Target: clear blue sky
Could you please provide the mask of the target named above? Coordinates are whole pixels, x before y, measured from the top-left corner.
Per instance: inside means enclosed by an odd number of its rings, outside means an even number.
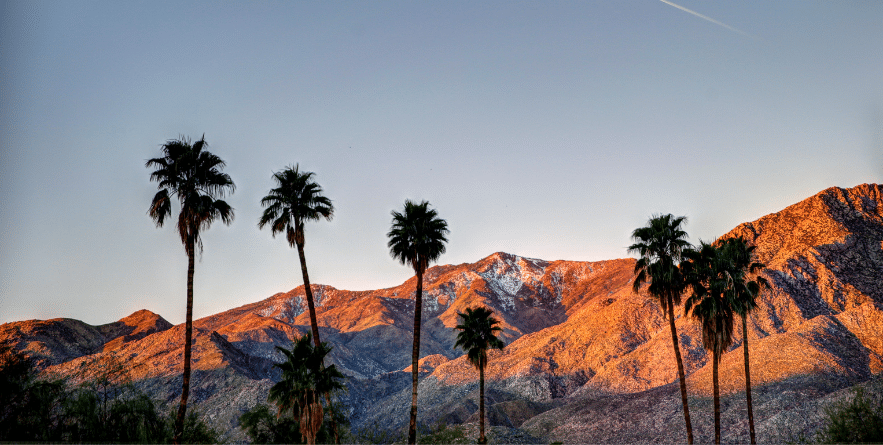
[[[255,227],[273,172],[293,163],[313,172],[337,208],[334,221],[308,224],[306,254],[312,281],[352,290],[391,287],[409,278],[413,272],[390,258],[385,242],[392,212],[408,198],[429,200],[450,225],[450,243],[441,263],[472,262],[498,250],[548,260],[599,260],[626,257],[630,232],[658,212],[688,215],[691,239],[713,239],[741,222],[756,219],[831,186],[849,187],[883,177],[883,1],[673,1],[693,14],[661,1],[375,1],[139,2],[135,1],[3,1],[0,35],[0,322],[36,318],[73,317],[95,324],[113,321],[145,307],[178,324],[184,320],[187,258],[172,225],[157,229],[145,212],[156,189],[144,164],[168,138],[205,136],[213,152],[223,158],[238,189],[227,199],[237,212],[231,227],[216,224],[204,234],[205,254],[196,267],[195,314],[202,317],[301,285],[296,250]]]

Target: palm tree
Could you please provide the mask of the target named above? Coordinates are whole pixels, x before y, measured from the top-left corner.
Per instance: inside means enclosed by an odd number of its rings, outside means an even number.
[[[747,315],[757,307],[756,299],[762,287],[768,287],[768,281],[763,277],[756,274],[766,266],[762,263],[753,261],[755,246],[749,245],[748,241],[741,237],[725,239],[722,243],[724,254],[729,260],[732,270],[732,281],[729,286],[727,298],[730,302],[734,312],[741,317],[742,327],[747,409],[748,413],[750,441],[752,445],[756,443],[754,424],[751,388],[747,328]]]
[[[715,443],[720,444],[719,362],[722,355],[732,345],[734,315],[731,302],[727,297],[727,289],[732,281],[732,263],[724,253],[723,248],[702,242],[697,250],[688,250],[683,255],[688,259],[681,264],[684,274],[692,289],[692,293],[685,303],[685,314],[692,312],[692,316],[701,323],[704,348],[712,352],[712,370],[715,428]]]
[[[316,347],[321,344],[313,296],[311,290],[304,252],[304,222],[324,218],[330,221],[333,217],[334,209],[330,200],[322,194],[322,188],[313,181],[314,172],[299,172],[299,165],[274,173],[273,178],[277,185],[261,201],[264,211],[258,223],[259,228],[270,225],[273,238],[278,233],[285,232],[290,246],[297,248],[309,313],[313,339]]]
[[[483,307],[474,308],[467,308],[465,313],[457,313],[464,320],[455,328],[461,330],[457,336],[455,347],[460,347],[466,351],[468,360],[479,370],[480,378],[479,408],[480,424],[480,435],[478,443],[483,444],[488,443],[485,434],[485,381],[484,372],[488,359],[487,352],[489,348],[503,349],[504,343],[496,337],[495,332],[502,330],[495,325],[500,322],[491,316],[493,311]]]
[[[686,240],[687,234],[680,226],[687,221],[685,216],[675,217],[669,213],[665,215],[655,215],[648,221],[648,225],[634,230],[632,236],[635,243],[628,248],[630,253],[634,252],[640,254],[633,271],[636,275],[633,284],[633,290],[637,292],[643,283],[649,281],[648,291],[659,303],[664,315],[668,318],[672,339],[672,343],[677,365],[688,443],[693,444],[693,434],[688,404],[685,375],[674,318],[674,306],[681,305],[681,296],[686,286],[678,266],[682,258],[682,253],[691,246]]]
[[[172,213],[172,195],[176,195],[181,206],[177,224],[178,232],[188,257],[187,294],[182,394],[175,422],[174,441],[179,444],[182,436],[190,385],[194,264],[197,248],[201,254],[203,246],[200,233],[210,227],[211,223],[218,219],[229,226],[234,216],[233,210],[221,197],[235,190],[235,186],[230,176],[221,172],[226,163],[217,156],[206,150],[207,146],[203,136],[199,141],[192,143],[185,137],[167,141],[162,147],[163,156],[146,161],[146,168],[155,168],[149,178],[157,183],[158,190],[147,212],[159,228]]]
[[[436,210],[430,209],[427,200],[418,204],[406,199],[403,212],[392,211],[392,226],[387,235],[389,239],[388,245],[392,257],[399,260],[403,265],[409,265],[414,269],[417,280],[415,296],[415,307],[412,358],[412,400],[409,424],[409,444],[416,444],[416,431],[418,372],[422,303],[423,274],[430,263],[435,262],[445,251],[446,235],[449,231],[445,220],[439,218]]]
[[[325,342],[315,347],[311,345],[311,334],[307,333],[295,342],[291,350],[276,347],[285,357],[285,362],[274,365],[281,369],[283,378],[269,390],[268,400],[276,403],[280,416],[289,411],[298,422],[300,433],[308,444],[314,444],[324,417],[324,411],[318,396],[345,388],[339,380],[345,377],[332,365],[324,367],[324,359],[331,349]]]

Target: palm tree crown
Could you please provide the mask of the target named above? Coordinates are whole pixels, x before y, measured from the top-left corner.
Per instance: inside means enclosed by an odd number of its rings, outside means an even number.
[[[732,266],[722,247],[702,242],[697,250],[689,250],[684,254],[689,260],[683,263],[686,279],[692,289],[692,294],[685,302],[685,313],[692,313],[693,317],[701,322],[703,334],[703,344],[706,348],[719,356],[731,346],[732,342],[734,311],[730,301],[727,297],[727,290],[732,281]]]
[[[633,284],[633,288],[636,293],[642,284],[649,281],[648,292],[659,300],[663,312],[667,314],[670,305],[680,305],[683,288],[683,282],[678,265],[681,260],[684,250],[690,247],[686,232],[680,227],[686,220],[686,216],[676,217],[670,214],[653,216],[649,221],[648,225],[634,230],[632,236],[636,242],[627,248],[630,253],[638,253],[639,257],[635,266],[635,278]]]
[[[727,289],[727,297],[730,301],[733,310],[736,314],[744,317],[757,307],[756,298],[759,294],[761,289],[768,286],[768,282],[764,277],[755,275],[766,266],[764,264],[753,260],[756,245],[749,245],[748,241],[741,237],[725,239],[721,243],[723,254],[729,261],[731,282]]]
[[[203,137],[198,141],[191,144],[190,139],[182,138],[167,141],[162,147],[163,157],[150,159],[146,163],[146,167],[155,169],[150,176],[151,181],[157,182],[159,190],[153,199],[148,213],[158,227],[162,226],[172,210],[171,195],[177,196],[181,206],[177,227],[181,239],[189,256],[195,247],[202,251],[200,232],[208,228],[214,220],[219,219],[226,224],[231,224],[234,215],[233,210],[225,201],[218,199],[235,190],[235,186],[230,176],[221,172],[226,162],[204,149],[208,146]]]
[[[455,327],[460,330],[454,347],[459,347],[466,351],[468,360],[478,369],[486,367],[487,362],[487,353],[490,348],[500,349],[504,348],[504,343],[496,337],[496,332],[502,329],[496,325],[500,322],[492,316],[492,311],[483,307],[467,308],[465,313],[457,313],[462,319],[461,323]]]
[[[406,199],[403,212],[392,211],[393,220],[391,229],[387,235],[389,239],[388,245],[392,257],[399,260],[403,265],[410,265],[418,274],[422,274],[430,263],[438,260],[445,251],[446,235],[449,231],[445,220],[438,218],[437,210],[429,208],[429,204],[426,200],[418,204]]]
[[[273,178],[276,183],[277,187],[271,189],[268,195],[261,199],[261,203],[265,208],[258,225],[261,229],[266,225],[270,225],[273,236],[279,233],[285,232],[290,246],[295,248],[297,244],[304,245],[304,221],[316,221],[322,218],[330,221],[334,214],[334,209],[330,199],[322,195],[323,189],[313,180],[314,172],[299,172],[299,165],[294,165],[274,174]]]

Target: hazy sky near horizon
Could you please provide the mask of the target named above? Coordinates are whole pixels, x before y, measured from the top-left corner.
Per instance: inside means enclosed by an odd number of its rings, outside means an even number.
[[[256,226],[273,172],[293,163],[313,173],[337,209],[334,220],[306,226],[306,256],[312,282],[355,291],[396,286],[414,274],[390,257],[386,245],[392,210],[401,208],[405,199],[428,200],[450,224],[450,242],[440,264],[472,263],[498,250],[535,258],[591,261],[626,257],[630,233],[655,213],[686,215],[692,241],[711,240],[739,224],[778,210],[831,186],[850,187],[883,179],[883,1],[528,1],[137,2],[75,1],[2,1],[0,47],[0,322],[70,316],[93,324],[112,322],[144,307],[177,324],[184,321],[187,261],[173,223],[157,229],[145,212],[156,189],[143,162],[159,155],[162,142],[180,135],[208,140],[210,150],[224,159],[237,191],[226,199],[236,211],[231,227],[217,223],[203,234],[205,249],[195,271],[195,317],[200,317],[259,300],[302,284],[296,250]]]

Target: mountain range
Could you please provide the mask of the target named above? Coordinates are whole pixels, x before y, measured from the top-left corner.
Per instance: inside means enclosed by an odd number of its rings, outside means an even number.
[[[667,323],[657,302],[643,291],[632,292],[634,258],[592,262],[540,260],[499,252],[473,263],[433,266],[425,272],[418,421],[426,425],[463,424],[469,432],[477,419],[477,372],[454,345],[459,312],[476,305],[488,306],[499,320],[506,348],[490,353],[488,370],[488,420],[492,426],[491,440],[510,442],[558,441],[591,443],[679,442],[685,437],[676,367]],[[820,425],[822,410],[857,385],[883,392],[883,185],[865,184],[848,189],[833,187],[775,213],[739,225],[722,237],[743,236],[754,244],[770,288],[763,291],[748,323],[758,441],[773,442],[810,434]],[[370,291],[347,291],[324,285],[312,285],[322,339],[333,347],[329,359],[349,377],[342,400],[348,407],[352,430],[400,430],[407,422],[410,399],[410,358],[415,278],[395,287]],[[278,379],[276,346],[290,347],[291,341],[310,330],[302,286],[263,300],[194,321],[193,373],[190,403],[229,440],[244,440],[238,421],[239,414],[265,400],[269,389]],[[74,319],[30,320],[0,325],[0,341],[8,341],[35,359],[44,374],[73,375],[105,356],[125,360],[135,384],[169,407],[179,399],[184,328],[144,309],[116,322],[95,326]],[[699,323],[678,311],[676,319],[697,441],[710,441],[712,435],[710,354],[702,347]],[[741,329],[738,322],[733,344],[721,360],[723,441],[747,441]]]

